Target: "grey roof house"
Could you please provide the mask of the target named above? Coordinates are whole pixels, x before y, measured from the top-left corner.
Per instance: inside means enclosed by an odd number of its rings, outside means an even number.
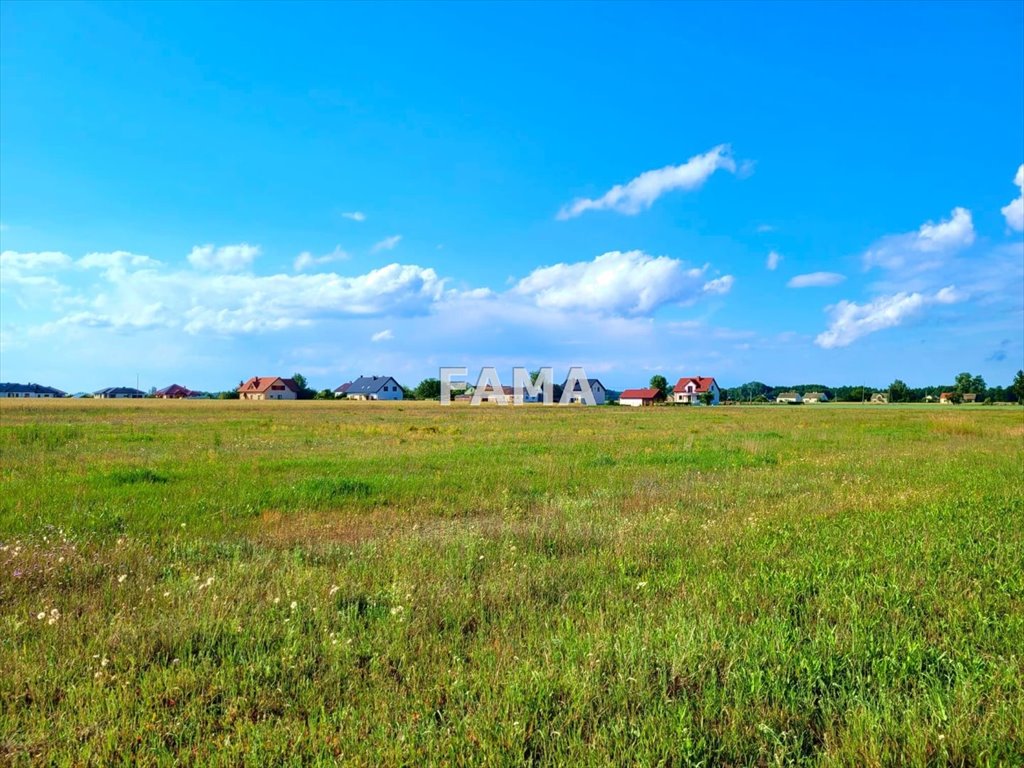
[[[9,383],[0,383],[0,397],[15,398],[61,398],[66,396],[66,393],[58,389],[48,386],[31,383],[27,384]]]
[[[360,376],[348,386],[344,393],[347,399],[364,400],[401,400],[405,398],[402,388],[395,379],[389,376]]]

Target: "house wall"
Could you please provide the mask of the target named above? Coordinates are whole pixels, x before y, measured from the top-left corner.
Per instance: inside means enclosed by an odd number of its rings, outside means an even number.
[[[640,407],[651,404],[651,401],[638,398],[621,398],[619,401],[620,405],[632,407]]]
[[[49,393],[19,392],[6,392],[4,393],[0,393],[0,397],[15,398],[51,398],[56,396]]]

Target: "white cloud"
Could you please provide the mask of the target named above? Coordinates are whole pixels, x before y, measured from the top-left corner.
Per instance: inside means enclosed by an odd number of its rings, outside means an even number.
[[[1013,182],[1021,191],[1017,198],[1012,201],[1000,210],[1005,218],[1007,225],[1012,229],[1018,231],[1024,231],[1024,163],[1018,169]]]
[[[71,258],[62,252],[51,251],[41,252],[20,252],[8,250],[0,253],[0,269],[24,272],[52,271],[69,267],[72,263]]]
[[[304,251],[297,256],[294,263],[294,270],[297,272],[305,271],[308,267],[345,260],[349,258],[349,254],[342,249],[337,245],[331,253],[319,257],[313,256],[309,251]]]
[[[152,268],[160,266],[160,262],[147,256],[124,251],[116,251],[112,252],[95,252],[87,254],[76,262],[77,266],[84,269],[97,269],[104,270],[107,274],[120,273],[130,269]]]
[[[588,310],[605,313],[636,314],[648,313],[667,303],[683,303],[695,300],[702,292],[725,292],[731,284],[731,275],[706,284],[704,278],[706,268],[689,268],[681,261],[664,256],[654,257],[638,250],[628,252],[612,251],[585,262],[563,263],[537,269],[518,282],[512,289],[513,294],[529,298],[538,306],[546,308]]]
[[[736,165],[728,145],[722,144],[701,155],[696,155],[683,164],[647,171],[625,184],[615,185],[598,199],[579,198],[562,208],[556,217],[561,221],[578,216],[587,211],[608,209],[629,215],[636,214],[650,207],[662,194],[676,189],[689,190],[699,188],[716,170],[723,169],[735,174]]]
[[[343,217],[357,222],[362,222],[366,220],[366,214],[360,211],[343,212],[342,215]]]
[[[888,269],[904,269],[919,270],[935,268],[943,265],[949,256],[971,245],[975,238],[971,212],[963,207],[955,207],[949,219],[938,223],[926,222],[915,232],[884,237],[864,254],[863,261],[866,268],[878,266]]]
[[[828,272],[816,272],[812,273],[804,274],[793,276],[786,285],[791,288],[824,287],[834,286],[842,282],[846,279],[844,275],[838,273]]]
[[[403,237],[400,235],[394,235],[383,239],[372,246],[371,251],[375,253],[380,251],[393,250]]]
[[[721,295],[728,294],[734,283],[734,277],[731,275],[726,275],[719,278],[712,279],[704,284],[703,291],[706,293]]]
[[[765,266],[767,270],[772,271],[776,270],[783,257],[776,251],[772,250],[768,255],[766,261]]]
[[[931,295],[901,292],[893,295],[880,296],[863,305],[844,300],[829,308],[831,319],[829,328],[816,337],[815,342],[818,346],[827,349],[847,346],[862,336],[899,325],[920,312],[929,304],[949,304],[964,300],[965,296],[957,292],[954,286],[947,286]]]
[[[190,264],[197,269],[226,272],[235,272],[243,270],[249,267],[260,252],[259,246],[252,246],[246,243],[216,247],[211,244],[193,247],[187,258]]]
[[[394,339],[394,335],[390,329],[386,329],[379,332],[375,333],[371,336],[371,341],[376,343],[377,342],[386,341]]]

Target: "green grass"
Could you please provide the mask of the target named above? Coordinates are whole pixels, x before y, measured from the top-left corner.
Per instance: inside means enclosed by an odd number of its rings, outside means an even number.
[[[1024,409],[975,407],[509,408],[422,404],[54,401],[0,406],[0,764],[355,764],[806,765],[1021,765],[1024,743]]]

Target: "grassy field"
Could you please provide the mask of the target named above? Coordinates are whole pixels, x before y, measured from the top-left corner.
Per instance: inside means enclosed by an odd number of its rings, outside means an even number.
[[[975,407],[517,408],[355,403],[25,401],[0,404],[0,763],[270,765],[279,763],[677,765],[1021,765],[1024,747],[1024,409]]]

